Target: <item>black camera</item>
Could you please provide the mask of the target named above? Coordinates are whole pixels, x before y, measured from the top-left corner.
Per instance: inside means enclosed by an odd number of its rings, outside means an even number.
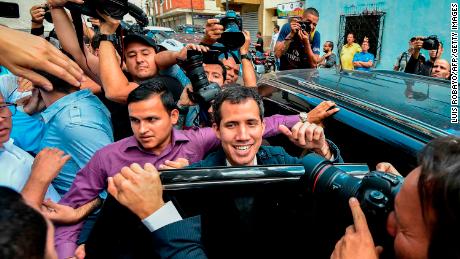
[[[214,50],[210,50],[204,53],[194,50],[187,50],[187,60],[180,62],[181,67],[185,70],[187,76],[190,80],[192,82],[193,92],[188,92],[190,100],[201,105],[209,105],[211,101],[215,99],[216,95],[222,90],[218,84],[209,82],[206,74],[203,67],[203,63],[214,63],[211,61],[217,60],[219,52]]]
[[[438,39],[436,35],[432,35],[428,37],[423,39],[423,43],[422,48],[428,50],[437,50],[440,44]]]
[[[301,30],[307,33],[311,33],[311,22],[309,21],[303,21],[299,22],[299,23],[301,27]]]
[[[320,196],[328,199],[337,201],[337,204],[346,205],[351,197],[356,197],[359,201],[368,221],[371,232],[380,239],[387,236],[385,227],[388,214],[394,209],[394,200],[404,180],[403,177],[376,171],[369,172],[361,179],[350,175],[334,166],[331,162],[316,154],[309,154],[303,158],[302,162],[305,169],[305,174],[302,178],[308,190]]]
[[[242,19],[235,11],[230,10],[226,12],[225,16],[216,16],[215,18],[220,19],[220,24],[224,27],[224,31],[221,37],[218,41],[228,48],[234,50],[240,48],[245,42],[245,37],[242,31],[243,24]]]
[[[43,7],[45,13],[44,18],[47,22],[52,23],[53,23],[53,22],[50,10],[48,4],[45,4]]]
[[[89,1],[86,1],[82,4],[77,4],[70,2],[66,3],[65,7],[72,11],[77,11],[85,15],[103,20],[101,16],[97,12],[97,11],[118,20],[122,20],[125,15],[129,13],[136,21],[139,25],[144,26],[148,25],[149,20],[147,16],[143,10],[134,4],[130,3],[126,0],[93,0]]]
[[[102,19],[97,12],[98,11],[111,17],[115,19],[120,20],[129,12],[128,1],[126,0],[93,0],[89,1],[86,1],[82,4],[77,4],[69,2],[64,5],[71,11],[75,10],[80,12],[85,15],[96,18]]]

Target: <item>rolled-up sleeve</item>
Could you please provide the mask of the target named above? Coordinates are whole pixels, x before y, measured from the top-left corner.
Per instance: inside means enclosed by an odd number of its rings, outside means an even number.
[[[101,164],[100,153],[96,152],[94,156],[85,167],[78,172],[74,181],[70,189],[59,203],[65,205],[75,208],[77,208],[95,199],[101,191],[105,189],[107,184],[107,174]],[[55,235],[55,244],[59,259],[60,258],[67,258],[73,256],[77,245],[77,241],[84,222],[81,222],[73,225],[57,225]]]
[[[265,120],[265,131],[263,137],[265,138],[274,136],[279,134],[280,133],[279,128],[280,125],[284,125],[289,128],[293,127],[298,121],[299,123],[299,116],[297,115],[287,115],[289,116],[281,115],[272,115],[274,116],[266,117]]]

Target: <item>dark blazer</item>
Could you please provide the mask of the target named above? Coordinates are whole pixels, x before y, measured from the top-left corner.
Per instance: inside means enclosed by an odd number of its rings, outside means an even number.
[[[276,146],[261,146],[256,154],[257,160],[258,165],[267,165],[290,164],[302,164],[302,159],[294,157],[288,154],[282,147]],[[226,166],[226,155],[221,147],[219,150],[210,154],[203,160],[195,163],[189,166],[189,168],[205,167],[222,166]],[[344,162],[340,155],[340,152],[337,146],[332,142],[328,141],[331,151],[334,156],[334,160],[333,163],[337,163]]]
[[[187,259],[202,259],[207,258],[201,243],[201,223],[200,216],[197,216],[188,218],[165,226],[151,233],[153,241],[153,245],[156,253],[162,258]]]

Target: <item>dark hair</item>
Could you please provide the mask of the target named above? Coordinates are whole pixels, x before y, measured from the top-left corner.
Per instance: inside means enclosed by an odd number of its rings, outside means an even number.
[[[17,259],[44,258],[46,248],[47,232],[47,224],[43,216],[37,211],[26,204],[19,193],[7,187],[0,187],[0,258],[7,259]]]
[[[228,101],[234,104],[238,104],[243,102],[249,99],[256,101],[259,109],[259,113],[261,120],[263,120],[264,114],[264,108],[262,99],[256,91],[251,88],[245,87],[235,83],[233,84],[227,84],[223,86],[223,90],[217,95],[214,102],[212,106],[213,110],[213,121],[217,124],[218,128],[222,119],[221,108],[223,102]]]
[[[277,28],[278,31],[280,28],[280,26],[276,24],[274,27]]]
[[[262,35],[262,34],[259,30],[257,33],[258,35]]]
[[[460,258],[460,249],[457,247],[460,240],[459,236],[460,230],[460,138],[452,136],[438,138],[428,143],[419,156],[419,164],[421,167],[421,171],[418,184],[418,189],[422,208],[423,216],[431,231],[431,238],[428,250],[428,258]],[[428,222],[426,213],[429,208],[433,209],[435,218],[434,222]]]
[[[147,99],[151,97],[151,96],[160,95],[162,103],[166,110],[170,113],[173,109],[177,109],[176,103],[174,100],[173,95],[166,85],[161,77],[157,78],[155,77],[141,82],[137,88],[130,92],[127,99],[128,106],[130,103],[142,101]]]
[[[59,92],[67,94],[73,93],[72,92],[80,89],[59,78],[53,75],[43,71],[35,70],[33,70],[44,77],[49,80],[53,87],[53,91]]]
[[[318,10],[312,7],[308,7],[310,8],[305,9],[304,14],[305,15],[309,13],[314,15],[315,16],[319,18],[319,14]]]
[[[353,32],[349,32],[346,34],[347,38],[349,34],[350,36],[350,33],[353,37],[354,39],[355,37],[355,36]]]
[[[334,47],[334,43],[331,41],[326,41],[326,43],[328,43],[331,48],[332,51]]]

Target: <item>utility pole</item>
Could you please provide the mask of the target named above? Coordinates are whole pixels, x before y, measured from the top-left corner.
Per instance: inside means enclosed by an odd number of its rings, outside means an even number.
[[[191,13],[192,25],[194,25],[194,17],[193,19],[194,13],[193,4],[193,0],[190,0],[191,6]]]

